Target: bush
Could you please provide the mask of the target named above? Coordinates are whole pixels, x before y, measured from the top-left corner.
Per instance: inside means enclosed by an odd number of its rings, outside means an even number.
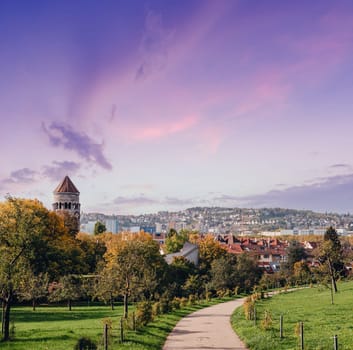
[[[182,307],[186,307],[188,303],[188,299],[184,297],[183,296],[180,300],[180,306]]]
[[[171,311],[171,307],[170,302],[167,298],[164,297],[160,299],[160,310],[161,314],[163,314],[167,313]]]
[[[77,342],[74,348],[74,350],[96,350],[97,348],[96,344],[89,338],[81,337]]]
[[[245,317],[247,320],[252,320],[254,315],[255,305],[255,303],[252,297],[247,297],[245,300],[243,307],[244,311]]]
[[[261,322],[261,326],[263,330],[267,330],[271,328],[273,320],[272,319],[272,315],[270,311],[266,310],[265,311],[264,316]]]
[[[222,298],[225,294],[225,291],[223,290],[217,290],[217,293],[216,291],[218,298]]]
[[[196,296],[192,294],[190,294],[188,300],[188,305],[191,306],[195,304],[196,302]]]
[[[152,316],[155,317],[161,314],[161,307],[160,302],[155,302],[152,306]]]
[[[138,325],[144,326],[151,321],[152,321],[153,317],[152,316],[152,306],[151,302],[147,301],[143,301],[139,303],[138,302],[136,309],[136,321]]]
[[[180,298],[175,297],[172,301],[171,304],[172,308],[175,310],[176,310],[180,309],[181,305],[180,306],[181,302]]]

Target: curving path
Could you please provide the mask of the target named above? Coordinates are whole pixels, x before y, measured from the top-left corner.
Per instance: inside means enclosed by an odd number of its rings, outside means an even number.
[[[181,349],[186,350],[190,349],[197,350],[209,349],[228,350],[248,350],[233,330],[231,326],[230,319],[231,315],[235,309],[243,304],[244,299],[238,299],[232,301],[219,304],[199,310],[185,317],[179,321],[173,330],[169,335],[162,350],[173,350]]]

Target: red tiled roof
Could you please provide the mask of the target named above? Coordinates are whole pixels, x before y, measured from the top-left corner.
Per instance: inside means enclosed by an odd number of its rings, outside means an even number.
[[[54,191],[56,193],[80,193],[76,187],[68,176],[65,176],[65,177],[62,181],[56,188]]]

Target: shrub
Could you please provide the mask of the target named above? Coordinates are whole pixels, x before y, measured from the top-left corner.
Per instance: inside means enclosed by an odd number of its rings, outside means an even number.
[[[160,302],[155,302],[152,306],[152,313],[153,317],[155,317],[161,314],[161,307]]]
[[[218,297],[218,298],[222,298],[225,294],[225,291],[223,290],[217,290],[216,293]]]
[[[180,309],[181,303],[181,302],[180,298],[175,297],[172,301],[171,304],[172,308],[175,310]]]
[[[186,307],[188,303],[188,299],[184,297],[183,296],[180,300],[180,303],[181,307]]]
[[[196,296],[192,294],[190,294],[188,300],[188,305],[191,306],[195,304],[196,302]]]
[[[245,317],[247,320],[252,320],[254,315],[255,303],[252,297],[247,297],[245,300],[243,307],[244,311]]]
[[[97,345],[89,338],[81,337],[77,342],[74,348],[74,350],[95,350],[97,349]]]
[[[270,311],[266,310],[265,311],[264,316],[261,322],[261,325],[262,329],[267,330],[271,328],[273,320],[272,319],[272,315]]]
[[[170,302],[167,298],[164,297],[160,299],[160,313],[163,314],[167,313],[171,311],[171,307]]]
[[[136,321],[138,325],[142,325],[143,326],[150,322],[153,319],[152,314],[152,306],[151,302],[147,301],[143,301],[139,303],[138,302],[136,309]]]

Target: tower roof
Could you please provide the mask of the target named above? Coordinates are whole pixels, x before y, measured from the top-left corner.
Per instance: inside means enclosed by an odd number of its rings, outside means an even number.
[[[62,181],[56,188],[54,191],[56,193],[80,193],[76,187],[68,176],[65,176],[65,177]]]

